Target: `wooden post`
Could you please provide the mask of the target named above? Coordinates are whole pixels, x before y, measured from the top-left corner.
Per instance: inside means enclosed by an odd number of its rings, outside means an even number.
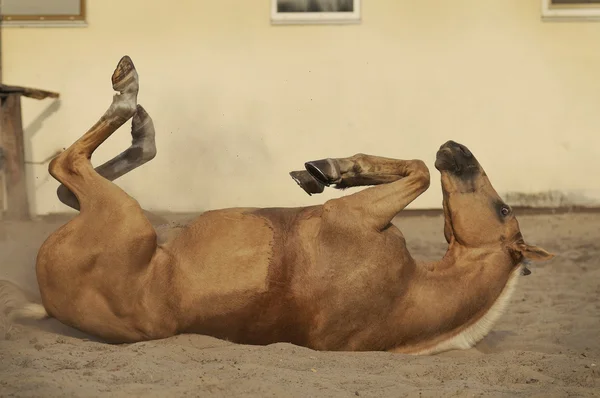
[[[2,220],[7,203],[6,202],[6,191],[5,174],[3,165],[5,160],[4,157],[4,153],[2,145],[2,139],[0,136],[0,220]],[[3,29],[2,22],[2,4],[0,4],[0,86],[2,83],[3,74],[2,71],[3,67],[2,46],[2,33]],[[0,131],[1,129],[1,121],[0,123]]]
[[[24,142],[23,129],[21,117],[21,95],[17,94],[11,94],[1,99],[0,103],[0,140],[3,152],[4,162],[6,196],[7,204],[4,214],[4,219],[29,219],[29,204],[27,194],[27,188],[25,176]]]
[[[2,24],[2,20],[0,19],[0,84],[2,84],[2,64],[3,66],[2,57],[2,32],[3,28]],[[1,19],[1,14],[2,10],[1,9],[2,5],[0,3],[0,17]]]
[[[28,220],[30,217],[25,165],[24,136],[22,120],[21,100],[23,96],[41,100],[45,98],[58,98],[59,94],[51,92],[30,88],[11,86],[0,84],[0,148],[1,152],[0,163],[0,211],[5,219],[11,219]]]

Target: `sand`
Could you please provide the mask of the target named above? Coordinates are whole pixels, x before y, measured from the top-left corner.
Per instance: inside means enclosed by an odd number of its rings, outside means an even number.
[[[546,263],[531,266],[532,274],[521,280],[507,312],[487,337],[473,349],[423,357],[384,353],[319,352],[288,344],[261,346],[238,345],[201,335],[183,335],[163,340],[127,345],[106,345],[50,319],[26,325],[10,325],[0,322],[0,397],[131,397],[220,396],[271,397],[462,397],[483,396],[490,397],[581,397],[600,396],[600,214],[520,215],[521,229],[527,241],[558,254],[556,258]],[[65,220],[59,219],[25,223],[4,223],[0,225],[0,279],[8,279],[38,296],[34,270],[36,251],[44,238]],[[410,249],[417,258],[438,259],[445,251],[442,217],[411,216],[399,218],[394,222],[405,232]]]

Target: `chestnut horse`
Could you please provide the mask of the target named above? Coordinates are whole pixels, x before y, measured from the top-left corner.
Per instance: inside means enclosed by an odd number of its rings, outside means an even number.
[[[111,79],[117,93],[105,115],[78,140],[51,161],[48,172],[62,184],[57,192],[60,200],[81,212],[51,235],[39,249],[36,271],[43,305],[29,304],[17,311],[20,315],[39,318],[48,316],[108,342],[125,343],[164,338],[182,333],[197,333],[246,344],[291,343],[319,350],[384,350],[421,355],[472,347],[488,333],[509,301],[519,276],[528,273],[523,260],[547,260],[553,256],[541,248],[525,243],[512,209],[498,196],[477,159],[466,147],[450,140],[440,147],[434,164],[441,174],[447,252],[441,260],[429,263],[417,262],[408,251],[401,231],[391,223],[393,218],[430,186],[430,174],[423,160],[400,160],[362,154],[307,162],[304,170],[289,173],[308,194],[320,193],[328,185],[336,188],[371,186],[317,206],[294,208],[233,208],[207,211],[183,227],[172,229],[161,241],[136,200],[111,181],[152,159],[156,154],[153,120],[137,102],[138,75],[130,57],[122,57]],[[131,117],[133,142],[127,151],[94,170],[90,161],[93,151]]]

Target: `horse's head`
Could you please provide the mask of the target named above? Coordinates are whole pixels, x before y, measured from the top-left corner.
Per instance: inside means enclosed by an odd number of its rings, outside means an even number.
[[[554,256],[541,248],[525,243],[516,218],[511,208],[500,197],[493,187],[481,165],[469,149],[464,146],[453,141],[448,141],[440,147],[436,157],[435,167],[440,171],[441,175],[445,221],[444,231],[446,239],[450,245],[459,245],[469,248],[499,248],[511,255],[515,264],[519,263],[524,259],[539,261],[549,260]]]

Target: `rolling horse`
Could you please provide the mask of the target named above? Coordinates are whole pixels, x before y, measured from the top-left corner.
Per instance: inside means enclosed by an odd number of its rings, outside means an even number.
[[[443,195],[444,233],[449,249],[440,261],[419,262],[410,255],[402,233],[391,220],[430,186],[430,172],[423,161],[394,159],[364,154],[305,162],[304,169],[289,174],[308,194],[318,194],[326,188],[367,187],[359,191],[315,206],[288,208],[228,208],[204,212],[184,226],[173,229],[161,239],[136,200],[112,181],[155,157],[154,127],[151,117],[138,102],[139,76],[130,57],[122,57],[111,78],[116,92],[108,111],[80,138],[51,161],[48,172],[61,183],[57,191],[60,201],[80,211],[74,218],[51,234],[39,249],[36,268],[42,304],[29,303],[15,313],[34,318],[53,317],[67,325],[111,343],[128,343],[164,338],[183,333],[198,333],[243,344],[265,345],[282,341],[318,350],[343,351],[381,350],[412,354],[429,354],[472,347],[488,333],[509,302],[519,277],[527,274],[526,261],[546,261],[554,256],[543,249],[525,242],[512,209],[497,194],[478,160],[467,147],[450,140],[438,149],[434,166],[440,172]],[[105,140],[131,118],[132,146],[96,169],[91,165],[91,155]]]

